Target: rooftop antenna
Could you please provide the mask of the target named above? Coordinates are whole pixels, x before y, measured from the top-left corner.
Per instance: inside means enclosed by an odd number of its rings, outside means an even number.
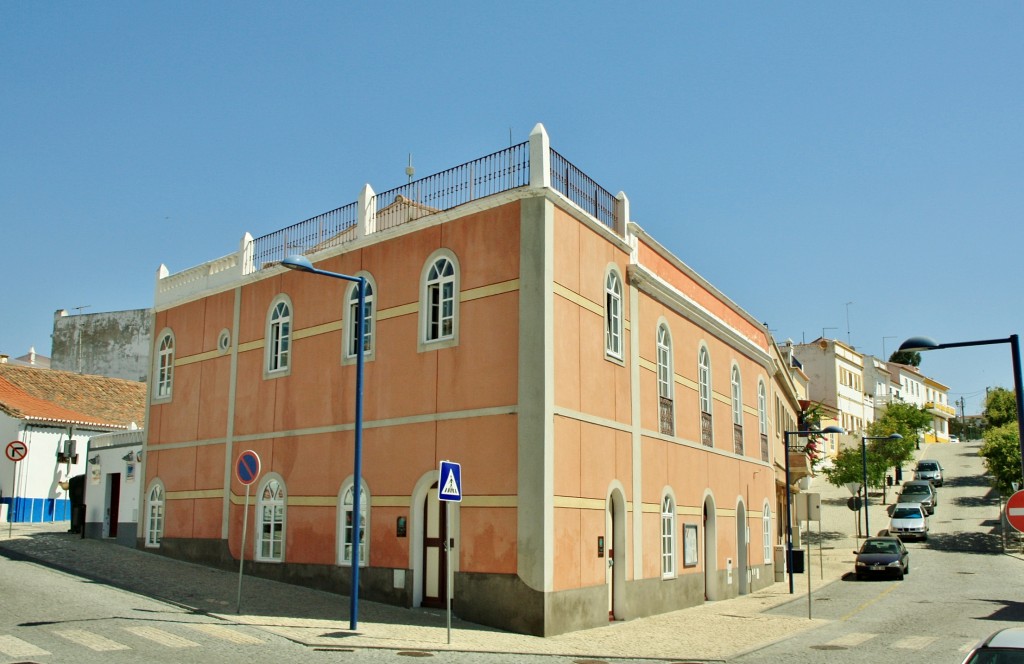
[[[408,164],[406,168],[405,167],[405,172],[408,178],[408,182],[412,182],[415,173],[415,169],[413,166],[412,156],[409,152],[408,159]]]
[[[82,372],[82,335],[80,319],[76,319],[77,347],[77,371],[80,375]],[[74,308],[79,316],[80,316],[83,309],[91,307],[93,305],[82,305]]]

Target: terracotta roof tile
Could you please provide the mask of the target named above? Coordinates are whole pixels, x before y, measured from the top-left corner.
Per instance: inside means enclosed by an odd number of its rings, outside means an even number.
[[[146,383],[35,367],[0,364],[0,409],[12,415],[61,421],[101,424],[112,427],[128,427],[133,421],[141,427],[144,423],[146,391]]]

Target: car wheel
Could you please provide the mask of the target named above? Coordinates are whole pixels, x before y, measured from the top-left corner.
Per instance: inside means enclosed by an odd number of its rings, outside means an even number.
[[[905,573],[903,569],[902,568],[898,568],[897,570],[896,577],[897,580],[903,580]]]
[[[907,575],[910,573],[909,560],[903,570],[903,572],[906,576]]]

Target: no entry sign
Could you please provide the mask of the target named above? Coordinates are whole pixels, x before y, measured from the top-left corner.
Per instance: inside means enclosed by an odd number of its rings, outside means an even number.
[[[27,455],[28,450],[26,444],[21,441],[11,441],[6,448],[6,455],[9,460],[16,462],[23,460]]]
[[[1024,532],[1024,490],[1020,490],[1011,495],[1006,504],[1006,517],[1009,524],[1019,532]]]

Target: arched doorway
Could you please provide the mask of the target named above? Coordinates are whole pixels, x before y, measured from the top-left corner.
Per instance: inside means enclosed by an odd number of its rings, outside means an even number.
[[[738,503],[736,511],[737,566],[738,584],[738,594],[743,595],[748,594],[749,590],[748,567],[748,550],[749,536],[745,506],[741,499]]]
[[[707,495],[704,501],[703,510],[704,556],[705,599],[713,601],[719,599],[718,574],[716,517],[714,500],[711,495]]]
[[[612,488],[607,499],[606,527],[607,557],[606,581],[608,588],[608,602],[609,620],[625,620],[624,588],[626,565],[626,533],[625,519],[626,513],[624,496],[620,488]]]

